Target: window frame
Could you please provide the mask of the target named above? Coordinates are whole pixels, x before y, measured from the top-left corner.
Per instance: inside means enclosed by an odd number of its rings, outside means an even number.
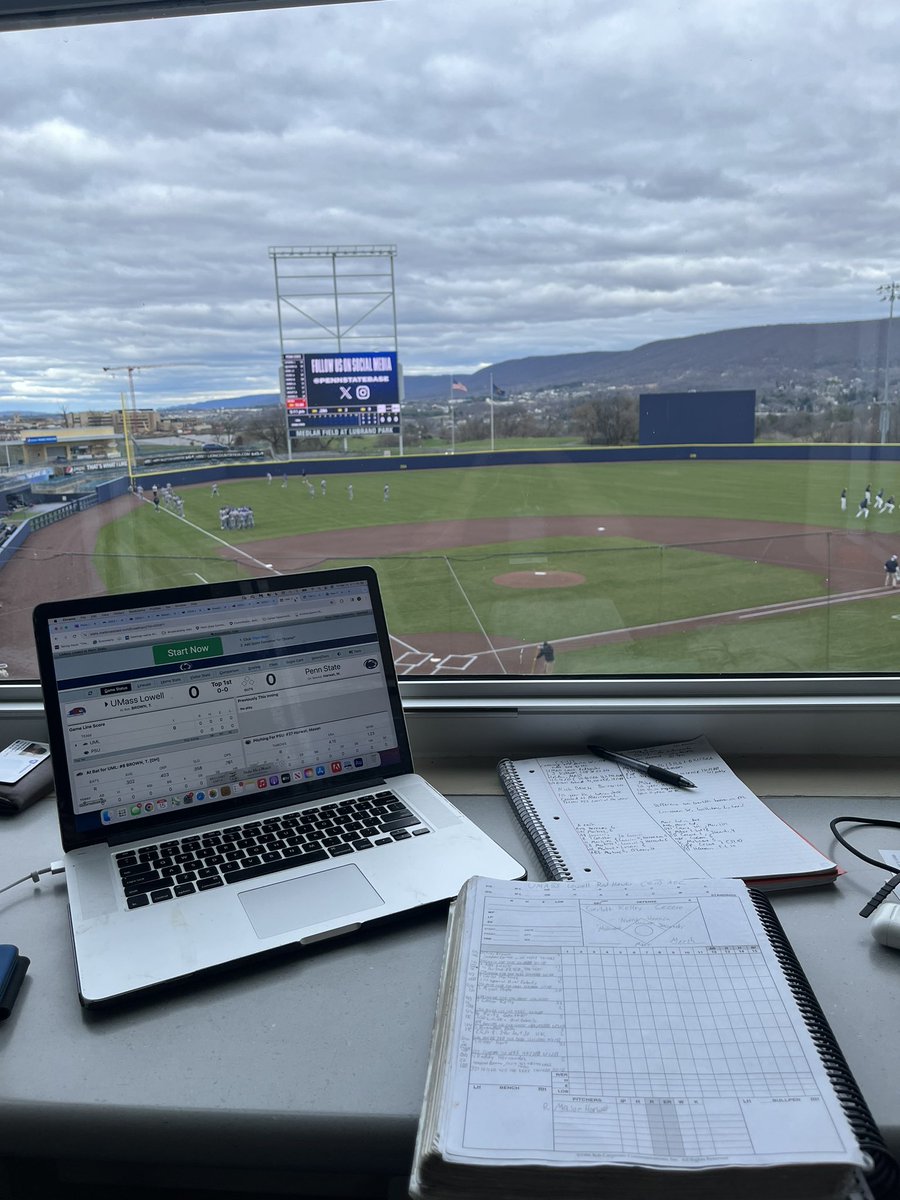
[[[369,3],[375,0],[0,0],[0,32],[65,26],[201,15],[262,9],[305,7],[344,3]]]
[[[900,676],[655,678],[453,679],[400,679],[400,691],[414,754],[418,762],[432,758],[497,758],[503,755],[529,755],[578,745],[602,735],[611,745],[634,746],[706,735],[721,753],[771,757],[802,756],[819,760],[842,756],[897,758]],[[40,683],[0,683],[0,720],[7,740],[17,737],[47,738]]]

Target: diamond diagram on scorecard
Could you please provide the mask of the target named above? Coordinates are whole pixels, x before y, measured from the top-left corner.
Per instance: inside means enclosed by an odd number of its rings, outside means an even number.
[[[582,922],[585,945],[663,945],[667,946],[709,944],[710,931],[697,901],[678,900],[652,906],[639,902],[606,903],[595,905],[588,903],[582,905]]]

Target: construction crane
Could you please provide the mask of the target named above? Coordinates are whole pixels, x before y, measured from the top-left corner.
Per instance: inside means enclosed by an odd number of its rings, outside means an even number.
[[[114,376],[126,371],[128,376],[130,403],[130,420],[126,420],[124,398],[124,393],[122,397],[123,435],[125,444],[126,457],[130,484],[134,486],[134,474],[132,464],[132,454],[134,438],[134,425],[136,417],[136,398],[134,384],[134,373],[138,371],[165,368],[200,366],[205,364],[188,362],[178,362],[176,363],[158,363],[134,365],[115,367],[106,366],[102,368],[103,372]]]
[[[136,402],[134,384],[134,372],[152,369],[199,366],[204,364],[187,362],[179,362],[177,363],[158,363],[135,365],[130,365],[119,367],[102,367],[103,372],[113,375],[119,374],[124,371],[128,373],[129,390],[132,413],[136,412]]]

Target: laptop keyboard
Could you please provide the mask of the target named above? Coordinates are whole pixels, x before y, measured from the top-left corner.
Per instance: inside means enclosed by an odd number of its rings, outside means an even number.
[[[379,792],[202,833],[191,834],[114,855],[128,906],[132,909],[236,883],[240,883],[294,867],[343,857],[431,832],[392,791]]]

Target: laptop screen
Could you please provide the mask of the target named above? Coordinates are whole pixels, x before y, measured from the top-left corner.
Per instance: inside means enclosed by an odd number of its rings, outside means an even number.
[[[373,572],[348,570],[186,589],[169,592],[37,606],[35,622],[61,814],[79,842],[126,831],[133,837],[154,836],[157,826],[216,819],[220,811],[275,805],[337,789],[411,767],[386,629]]]

